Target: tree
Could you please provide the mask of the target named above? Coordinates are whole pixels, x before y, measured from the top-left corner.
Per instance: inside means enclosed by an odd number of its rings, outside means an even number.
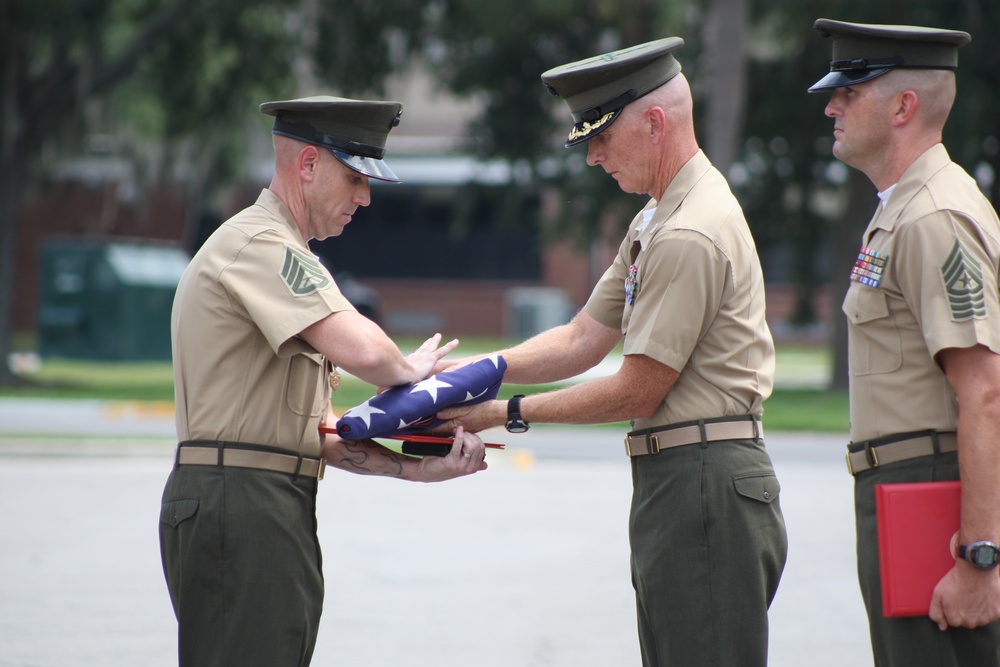
[[[196,137],[195,174],[189,185],[190,210],[197,216],[202,193],[226,177],[225,160],[236,163],[244,120],[260,101],[300,92],[304,64],[318,87],[322,83],[344,93],[377,90],[382,80],[419,41],[421,5],[400,0],[370,3],[342,3],[333,11],[322,11],[317,0],[234,3],[221,0],[88,0],[8,0],[0,6],[0,171],[0,304],[0,385],[17,383],[6,362],[11,348],[11,310],[16,274],[20,196],[35,174],[43,147],[52,143],[64,154],[78,147],[98,106],[97,123],[141,127],[143,140],[168,147]]]
[[[10,315],[15,279],[19,195],[45,139],[77,115],[85,99],[103,93],[119,83],[133,72],[142,54],[162,39],[193,2],[189,0],[172,0],[154,11],[148,10],[118,50],[108,54],[105,38],[108,24],[121,25],[114,20],[113,3],[64,1],[40,3],[23,0],[12,0],[4,4],[0,25],[0,62],[4,63],[0,81],[3,93],[0,109],[0,172],[5,175],[0,181],[0,385],[17,382],[6,362],[11,346]]]
[[[711,0],[704,25],[706,47],[702,56],[707,65],[700,75],[708,77],[707,108],[705,130],[705,153],[724,175],[735,160],[743,124],[747,93],[747,67],[746,44],[748,29],[750,0]]]
[[[563,206],[549,234],[574,237],[583,245],[607,234],[616,238],[635,210],[635,196],[621,193],[616,184],[597,171],[584,167],[585,148],[562,150],[569,124],[564,102],[546,93],[540,81],[541,73],[557,65],[642,42],[688,32],[687,22],[698,15],[687,11],[692,2],[661,3],[656,0],[570,0],[515,3],[482,3],[475,0],[440,0],[428,17],[428,58],[441,80],[457,95],[482,97],[485,102],[482,114],[469,130],[470,144],[479,155],[490,158],[500,157],[523,168],[533,182],[549,184],[558,190]],[[696,38],[681,56],[685,62],[695,62],[698,52]]]

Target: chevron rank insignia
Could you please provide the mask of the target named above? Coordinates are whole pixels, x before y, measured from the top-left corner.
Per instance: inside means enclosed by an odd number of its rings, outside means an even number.
[[[286,245],[285,252],[280,275],[294,296],[306,296],[326,288],[331,284],[332,280],[329,274],[315,257]]]
[[[941,267],[941,273],[950,308],[952,320],[958,322],[973,319],[983,319],[987,317],[986,311],[982,269],[980,263],[965,250],[960,241],[956,241],[949,254]]]

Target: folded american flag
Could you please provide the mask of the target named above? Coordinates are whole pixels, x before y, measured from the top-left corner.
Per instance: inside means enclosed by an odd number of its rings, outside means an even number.
[[[454,370],[441,372],[413,385],[394,387],[348,410],[337,423],[337,432],[342,438],[354,440],[416,433],[441,423],[434,414],[447,407],[475,404],[496,398],[506,369],[506,363],[501,356],[492,355]]]

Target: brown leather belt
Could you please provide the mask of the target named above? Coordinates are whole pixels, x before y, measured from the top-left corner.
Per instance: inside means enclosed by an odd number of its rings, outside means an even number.
[[[759,415],[745,415],[743,416],[701,420],[629,432],[625,438],[626,453],[630,458],[653,454],[669,448],[714,441],[751,439],[758,440],[763,438],[763,430]]]
[[[277,472],[322,480],[325,475],[326,459],[299,456],[249,447],[242,443],[206,441],[187,441],[179,444],[176,461],[178,465],[226,466],[264,470]]]
[[[846,455],[848,471],[852,475],[880,466],[939,453],[958,451],[957,434],[953,432],[926,431],[914,433],[895,435],[857,443],[850,443]]]

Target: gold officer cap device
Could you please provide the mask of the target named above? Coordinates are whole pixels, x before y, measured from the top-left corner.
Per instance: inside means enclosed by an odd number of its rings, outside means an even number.
[[[683,38],[669,37],[558,66],[543,73],[541,79],[549,92],[562,98],[569,107],[575,124],[568,136],[565,146],[569,147],[586,141],[600,133],[612,124],[626,105],[669,81],[681,71],[681,66],[672,54],[683,45]]]

